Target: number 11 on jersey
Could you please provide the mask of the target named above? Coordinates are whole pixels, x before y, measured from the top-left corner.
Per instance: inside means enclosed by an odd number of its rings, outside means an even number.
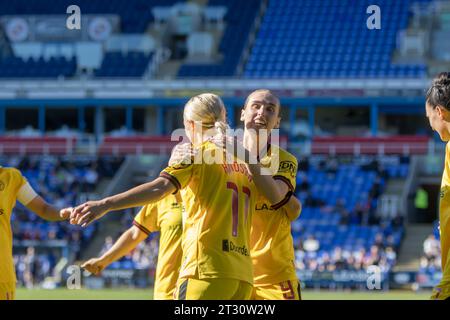
[[[232,190],[232,236],[237,238],[238,233],[239,211],[239,191],[238,187],[235,183],[231,182],[227,182],[227,188]],[[249,211],[249,204],[251,193],[249,188],[243,185],[242,191],[245,195],[245,202],[244,206],[245,222],[246,224]]]

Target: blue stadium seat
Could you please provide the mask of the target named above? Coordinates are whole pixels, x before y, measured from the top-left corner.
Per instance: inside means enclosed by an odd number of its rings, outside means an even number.
[[[287,1],[270,0],[248,61],[256,61],[261,54],[267,55],[262,61],[278,61],[284,65],[276,68],[269,64],[264,65],[262,69],[249,68],[247,63],[244,70],[244,77],[297,77],[337,77],[373,78],[386,77],[409,77],[413,78],[426,76],[426,65],[411,65],[411,69],[391,68],[390,58],[395,47],[397,33],[408,25],[408,10],[410,1],[406,0],[396,1],[396,6],[391,8],[389,0],[381,0],[378,4],[393,18],[384,23],[382,31],[367,30],[365,17],[357,13],[365,11],[368,3],[361,1],[356,3],[349,0],[337,2],[285,0]],[[292,61],[309,62],[300,72],[289,65]],[[338,20],[335,16],[345,16],[347,19]],[[310,63],[317,62],[320,67]],[[261,47],[270,48],[262,51]],[[279,68],[286,72],[278,72]],[[291,13],[286,16],[285,12]]]

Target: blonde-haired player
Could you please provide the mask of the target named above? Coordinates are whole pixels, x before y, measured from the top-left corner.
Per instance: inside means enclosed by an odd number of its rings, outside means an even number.
[[[207,140],[219,132],[223,134],[226,128],[226,112],[222,100],[216,95],[208,93],[195,96],[189,100],[184,109],[184,124],[187,136],[197,150],[203,161],[191,161],[170,166],[163,170],[159,178],[120,194],[97,201],[90,201],[76,208],[72,217],[73,221],[83,226],[102,216],[108,211],[143,205],[157,201],[180,189],[186,212],[183,221],[184,227],[182,241],[183,256],[176,296],[177,299],[249,299],[252,291],[253,271],[249,247],[250,227],[255,200],[255,190],[251,175],[247,171],[245,164],[235,162],[227,163],[224,150]]]
[[[433,130],[437,131],[441,139],[447,143],[446,147],[445,164],[441,185],[440,214],[439,212],[440,231],[441,253],[442,273],[443,275],[441,280],[434,290],[431,299],[435,299],[442,300],[450,298],[450,146],[448,142],[450,139],[450,72],[445,72],[438,75],[433,81],[432,85],[429,89],[426,96],[426,115]]]
[[[13,236],[11,226],[11,214],[17,200],[30,210],[42,218],[49,221],[60,221],[68,219],[71,212],[71,208],[67,208],[58,210],[47,202],[34,191],[20,171],[14,168],[6,168],[0,166],[0,300],[11,300],[15,299],[16,277],[12,251],[13,247]]]
[[[143,207],[136,216],[133,222],[133,226],[123,233],[110,249],[105,252],[100,258],[93,258],[85,262],[82,267],[92,273],[97,275],[110,264],[132,251],[137,245],[147,238],[150,233],[160,231],[158,257],[153,293],[155,300],[171,300],[173,299],[180,268],[182,255],[181,245],[182,227],[182,204],[180,192],[173,195],[171,195],[155,203],[149,204]]]

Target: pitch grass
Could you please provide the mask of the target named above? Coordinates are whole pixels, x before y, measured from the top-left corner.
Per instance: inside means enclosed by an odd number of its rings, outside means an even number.
[[[152,289],[123,289],[119,288],[115,289],[87,290],[89,289],[72,290],[64,289],[47,290],[43,289],[30,289],[18,288],[16,295],[16,300],[151,300],[153,296]],[[303,290],[302,297],[305,300],[428,300],[432,292],[424,291],[417,293],[410,291],[393,291],[382,292],[370,291],[360,292],[356,291],[352,292],[340,291],[342,292],[325,291]]]

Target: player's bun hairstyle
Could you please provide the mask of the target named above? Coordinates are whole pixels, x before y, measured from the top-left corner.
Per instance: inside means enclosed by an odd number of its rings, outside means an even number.
[[[433,80],[432,85],[427,92],[426,96],[426,100],[428,104],[430,104],[434,108],[439,105],[444,107],[448,110],[450,110],[450,72],[442,72]]]
[[[184,116],[185,120],[201,123],[204,128],[215,128],[220,134],[224,134],[229,127],[225,118],[226,110],[223,102],[219,96],[211,93],[205,93],[192,97],[186,104],[184,110]]]

